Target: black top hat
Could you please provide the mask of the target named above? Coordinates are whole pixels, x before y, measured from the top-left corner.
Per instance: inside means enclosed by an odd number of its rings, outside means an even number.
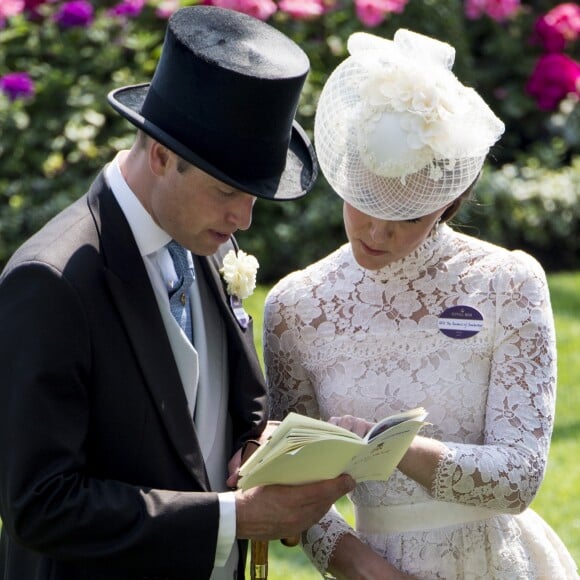
[[[120,88],[110,92],[107,99],[118,112],[139,128],[186,160],[220,180],[236,188],[260,197],[281,200],[302,197],[312,188],[318,169],[313,147],[302,129],[294,119],[302,87],[309,70],[308,57],[292,40],[262,21],[241,13],[211,6],[196,6],[177,10],[169,20],[161,56],[151,83]]]

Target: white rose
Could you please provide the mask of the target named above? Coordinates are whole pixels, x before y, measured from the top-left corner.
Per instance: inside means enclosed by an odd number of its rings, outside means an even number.
[[[257,260],[254,256],[246,254],[243,250],[238,250],[237,255],[234,250],[230,250],[223,259],[223,267],[219,270],[227,285],[227,292],[232,295],[242,299],[246,298],[252,294],[256,285],[256,276],[259,265]]]

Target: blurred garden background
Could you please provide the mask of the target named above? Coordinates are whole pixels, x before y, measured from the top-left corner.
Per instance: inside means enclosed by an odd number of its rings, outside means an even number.
[[[323,83],[333,68],[346,57],[346,41],[351,32],[364,30],[390,38],[402,26],[449,42],[457,49],[454,72],[466,84],[475,87],[506,125],[505,135],[493,149],[476,193],[477,202],[466,206],[457,220],[467,231],[506,246],[523,248],[537,257],[548,271],[580,269],[580,118],[579,7],[577,3],[556,3],[552,0],[276,0],[202,0],[250,13],[269,22],[297,41],[310,57],[311,67],[298,114],[301,124],[311,133],[316,104]],[[132,126],[110,108],[105,97],[114,87],[151,80],[161,49],[166,19],[177,7],[194,4],[189,0],[0,0],[0,267],[21,242],[60,209],[82,194],[101,166],[112,158],[114,152],[131,144],[134,134]],[[289,271],[322,256],[344,239],[339,201],[321,176],[313,193],[298,202],[273,204],[258,202],[252,230],[239,236],[245,250],[259,256],[261,282],[270,283]]]
[[[346,40],[352,32],[365,30],[391,39],[397,28],[407,28],[450,42],[457,50],[454,72],[466,84],[476,88],[506,125],[505,137],[493,148],[472,202],[465,205],[454,223],[466,232],[510,248],[521,248],[535,256],[548,272],[557,322],[559,357],[559,392],[556,426],[547,477],[534,506],[555,527],[580,562],[580,384],[580,70],[580,8],[577,3],[534,0],[208,0],[204,2],[249,13],[279,28],[301,45],[310,57],[311,67],[298,112],[299,122],[312,134],[313,117],[320,90],[329,73],[346,57]],[[160,53],[167,18],[176,8],[197,3],[183,0],[0,0],[0,269],[18,245],[67,204],[82,195],[98,171],[120,149],[131,146],[135,130],[108,106],[105,95],[115,87],[149,81]],[[260,287],[249,304],[256,319],[258,344],[263,299],[269,286],[286,273],[319,258],[344,242],[340,202],[320,175],[314,191],[302,200],[288,203],[257,203],[252,229],[238,237],[243,249],[258,256]],[[277,545],[273,546],[272,578],[314,578],[295,550]]]

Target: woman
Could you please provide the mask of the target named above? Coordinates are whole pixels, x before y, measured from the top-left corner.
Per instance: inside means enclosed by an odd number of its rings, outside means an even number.
[[[556,351],[553,320],[545,274],[536,260],[520,251],[511,252],[457,232],[447,224],[475,183],[490,147],[499,139],[504,127],[476,92],[463,86],[453,74],[454,48],[427,37],[400,29],[391,42],[362,32],[349,37],[349,57],[332,73],[321,95],[315,122],[315,142],[323,174],[344,202],[344,220],[348,243],[314,265],[286,277],[273,288],[267,299],[265,318],[265,357],[273,417],[279,419],[293,411],[335,422],[363,435],[373,423],[394,412],[421,406],[429,412],[429,424],[414,441],[390,480],[360,483],[352,494],[357,528],[354,532],[335,511],[302,535],[303,547],[316,566],[341,578],[560,579],[577,578],[575,563],[554,531],[528,507],[543,480],[554,418],[556,378]]]

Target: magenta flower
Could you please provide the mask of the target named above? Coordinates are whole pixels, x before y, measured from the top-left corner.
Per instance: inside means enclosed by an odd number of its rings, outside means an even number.
[[[562,52],[567,44],[576,40],[580,32],[580,5],[573,3],[565,3],[557,6],[541,17],[536,21],[534,30],[533,39],[536,43],[541,44],[546,52]]]
[[[9,73],[1,77],[0,78],[0,90],[7,95],[10,101],[14,101],[18,99],[25,99],[32,96],[34,93],[34,83],[28,74],[24,72],[15,72],[13,73]]]
[[[477,19],[484,15],[486,15],[498,22],[506,21],[516,15],[520,7],[520,0],[466,0],[464,10],[468,19]]]
[[[275,13],[277,9],[276,4],[271,0],[208,0],[204,2],[207,5],[211,5],[234,10],[244,13],[264,21],[268,19],[271,15]]]
[[[82,27],[89,26],[93,20],[94,14],[92,5],[86,0],[71,0],[73,1],[63,3],[55,16],[55,20],[61,28]]]
[[[142,11],[145,4],[145,0],[123,0],[108,11],[108,14],[112,16],[134,18],[140,15]]]
[[[372,28],[381,24],[385,19],[387,14],[392,13],[402,13],[408,1],[409,0],[354,0],[355,6],[355,12],[359,20],[366,26]]]
[[[541,110],[555,110],[562,100],[572,93],[580,96],[580,64],[567,56],[559,53],[551,53],[543,56],[539,59],[526,86],[526,90],[536,101]]]
[[[38,8],[44,4],[53,0],[25,0],[25,11],[28,15],[29,19],[33,20],[37,20],[41,18],[40,12],[39,12]]]
[[[54,0],[24,0],[25,8],[26,11],[36,11],[38,7],[44,4],[49,3]]]
[[[286,13],[296,20],[309,20],[321,16],[325,11],[325,7],[323,4],[322,0],[280,0],[279,5],[278,5],[281,11]]]

